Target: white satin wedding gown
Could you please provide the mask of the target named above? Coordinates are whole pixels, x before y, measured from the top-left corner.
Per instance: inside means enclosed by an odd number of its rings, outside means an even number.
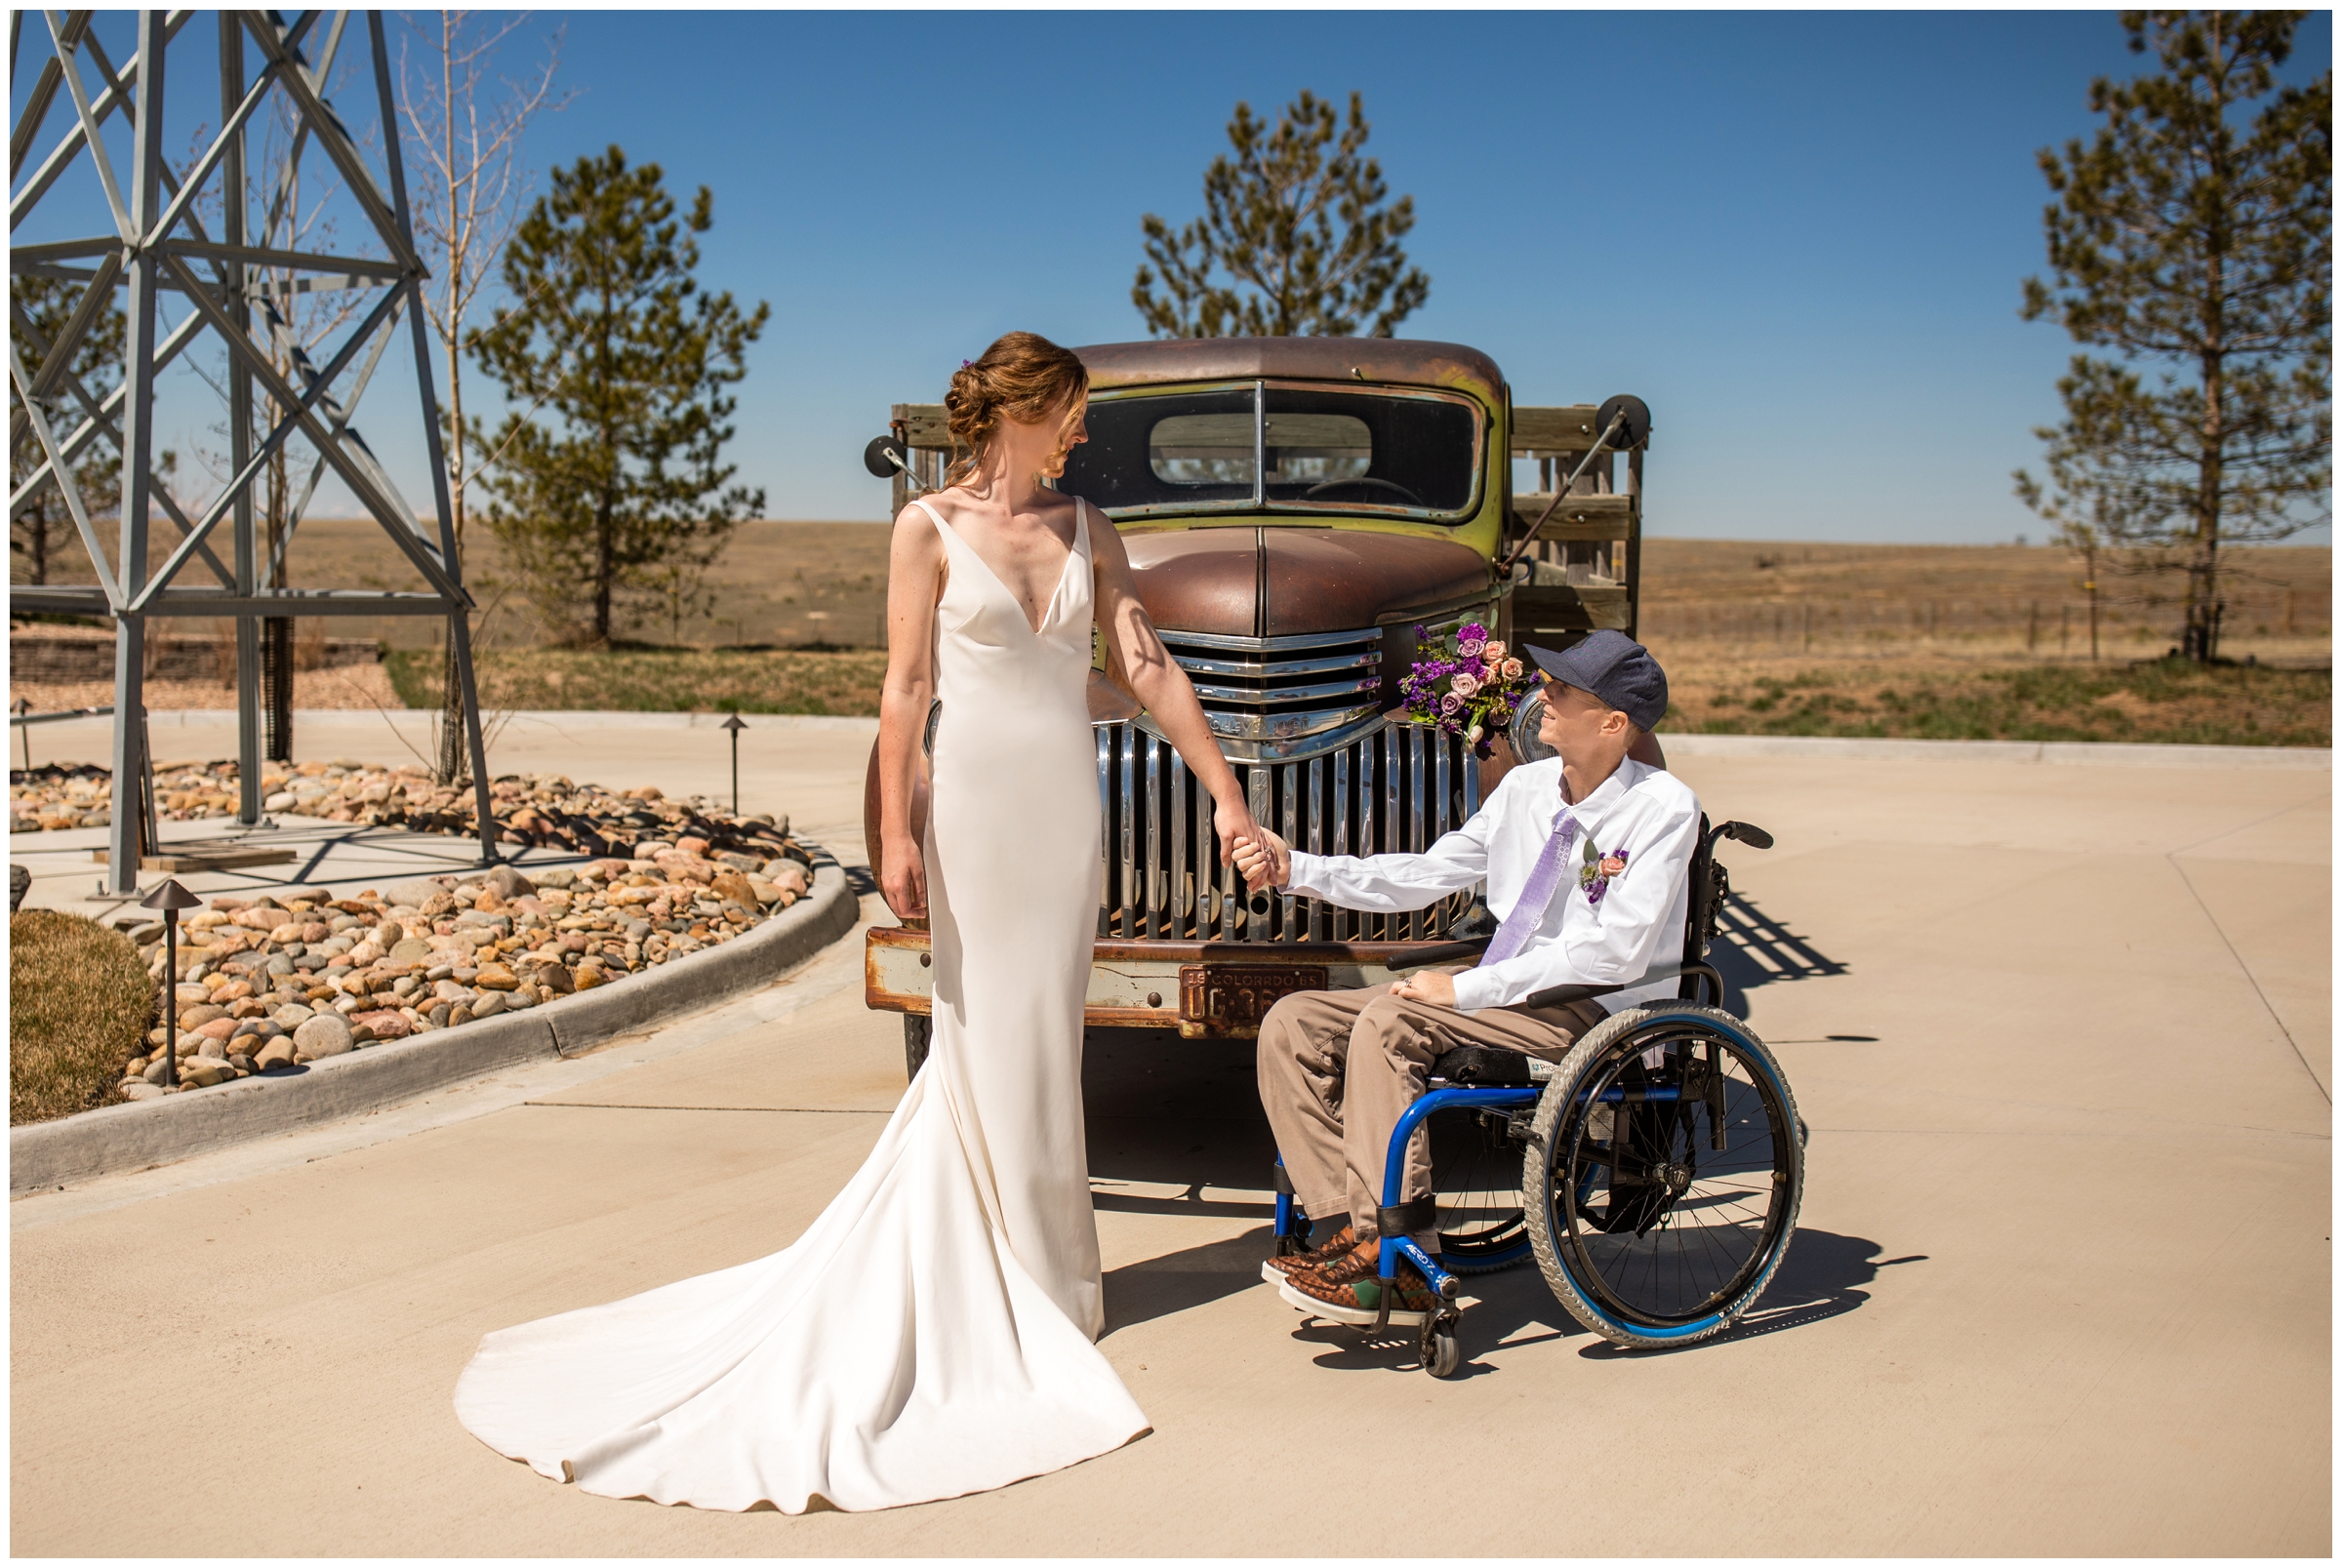
[[[860,1171],[794,1245],[757,1261],[486,1336],[455,1390],[459,1419],[490,1447],[591,1493],[738,1511],[764,1502],[799,1513],[817,1497],[843,1510],[875,1509],[990,1489],[1108,1453],[1147,1429],[1148,1421],[1092,1342],[1103,1326],[1100,1260],[1087,1176],[1080,1082],[1083,1003],[1098,899],[1099,813],[1086,702],[1093,597],[1088,508],[1078,503],[1074,545],[1037,632],[1017,598],[930,507],[949,563],[935,634],[941,717],[933,745],[934,799],[924,845],[935,962],[932,1051]]]

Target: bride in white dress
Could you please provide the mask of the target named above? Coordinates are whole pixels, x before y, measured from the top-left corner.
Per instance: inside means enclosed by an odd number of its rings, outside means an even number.
[[[1088,1185],[1080,1081],[1083,1003],[1100,891],[1099,809],[1086,699],[1093,617],[1125,682],[1213,797],[1224,857],[1258,830],[1184,674],[1165,653],[1137,598],[1121,540],[1091,507],[1045,486],[1082,440],[1087,379],[1076,356],[1031,334],[1013,333],[955,374],[947,403],[954,435],[974,456],[956,485],[907,507],[895,525],[888,584],[891,648],[880,728],[884,896],[900,916],[929,915],[934,956],[932,1051],[864,1165],[795,1244],[757,1261],[487,1336],[455,1390],[459,1419],[490,1447],[591,1493],[723,1509],[882,1508],[994,1488],[1107,1453],[1148,1429],[1148,1421],[1093,1343],[1104,1324],[1100,1257]],[[932,698],[943,704],[932,749],[933,802],[922,846],[909,834],[913,767]]]

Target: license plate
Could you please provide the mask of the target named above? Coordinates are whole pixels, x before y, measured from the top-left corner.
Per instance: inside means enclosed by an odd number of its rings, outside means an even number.
[[[1327,990],[1327,970],[1321,966],[1232,966],[1199,964],[1181,967],[1180,1029],[1183,1036],[1256,1036],[1262,1021],[1276,1001],[1295,992]]]

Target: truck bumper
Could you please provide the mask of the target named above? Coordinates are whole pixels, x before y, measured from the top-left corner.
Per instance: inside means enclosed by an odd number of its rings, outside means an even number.
[[[1389,984],[1425,961],[1455,960],[1454,945],[1446,942],[1397,943],[1195,943],[1114,940],[1095,943],[1083,1013],[1088,1025],[1176,1028],[1187,1037],[1253,1035],[1258,1028],[1208,1024],[1195,1014],[1199,1004],[1192,985],[1183,1010],[1183,974],[1199,968],[1210,975],[1244,970],[1323,970],[1326,989],[1352,989]],[[866,1002],[872,1009],[925,1015],[931,1011],[933,973],[929,931],[896,927],[870,927],[866,937]]]

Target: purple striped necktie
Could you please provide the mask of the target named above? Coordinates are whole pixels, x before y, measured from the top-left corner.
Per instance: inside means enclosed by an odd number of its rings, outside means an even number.
[[[1517,954],[1539,927],[1560,882],[1571,845],[1578,831],[1578,823],[1566,804],[1555,817],[1554,828],[1528,877],[1519,900],[1501,924],[1480,962],[1482,967],[1500,963]]]

